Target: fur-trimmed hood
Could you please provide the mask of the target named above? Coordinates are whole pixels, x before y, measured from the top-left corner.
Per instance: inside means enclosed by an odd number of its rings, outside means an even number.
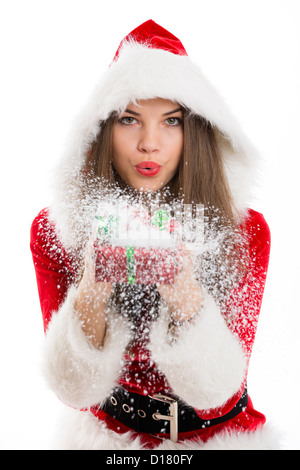
[[[91,95],[86,105],[79,114],[70,133],[65,152],[58,166],[56,174],[56,191],[51,213],[65,244],[72,244],[77,241],[71,235],[77,198],[70,182],[86,164],[88,152],[100,129],[101,123],[107,119],[112,112],[125,110],[128,103],[158,97],[174,101],[206,119],[218,130],[217,134],[234,205],[239,214],[243,214],[248,207],[258,165],[258,153],[244,134],[219,94],[208,81],[201,71],[186,54],[181,42],[162,27],[150,20],[131,32],[122,42],[113,61]]]

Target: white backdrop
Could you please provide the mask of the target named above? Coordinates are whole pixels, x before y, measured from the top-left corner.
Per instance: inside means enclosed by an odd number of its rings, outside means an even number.
[[[62,152],[66,136],[73,119],[103,71],[109,66],[120,40],[140,23],[152,19],[180,38],[191,57],[220,91],[265,160],[260,189],[251,206],[265,215],[272,231],[272,249],[269,273],[249,378],[250,393],[256,407],[280,429],[286,449],[300,449],[298,426],[299,412],[299,285],[299,178],[300,38],[298,0],[193,0],[165,2],[158,0],[141,1],[65,0],[0,0],[1,84],[0,90],[1,150],[1,244],[2,248],[0,353],[1,373],[0,449],[51,449],[51,440],[62,405],[46,387],[40,372],[40,356],[43,339],[42,321],[29,245],[29,234],[31,222],[40,209],[51,203],[51,175]]]

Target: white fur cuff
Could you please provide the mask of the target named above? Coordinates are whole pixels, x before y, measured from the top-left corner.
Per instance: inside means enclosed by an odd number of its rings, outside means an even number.
[[[81,324],[74,311],[74,305],[76,289],[72,286],[64,303],[58,312],[54,314],[48,328],[45,342],[43,368],[48,385],[64,403],[78,409],[92,406],[104,400],[116,383],[123,364],[123,354],[130,337],[129,327],[121,317],[111,315],[108,321],[107,331],[103,348],[98,350],[91,345],[81,328]]]
[[[153,359],[166,377],[175,393],[190,405],[199,410],[206,410],[221,406],[239,390],[243,381],[246,368],[246,359],[241,346],[238,341],[230,332],[220,312],[219,308],[211,296],[205,294],[203,307],[200,313],[192,323],[181,326],[179,332],[179,336],[175,343],[171,343],[168,334],[169,315],[167,309],[162,309],[161,316],[152,328],[149,347]]]

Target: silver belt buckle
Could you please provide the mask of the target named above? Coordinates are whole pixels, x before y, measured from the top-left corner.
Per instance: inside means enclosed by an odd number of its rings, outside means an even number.
[[[160,394],[149,395],[150,398],[166,403],[170,406],[170,416],[164,415],[159,414],[161,413],[153,413],[153,419],[158,420],[165,420],[170,421],[170,439],[173,443],[178,441],[178,402],[174,399],[170,397]]]

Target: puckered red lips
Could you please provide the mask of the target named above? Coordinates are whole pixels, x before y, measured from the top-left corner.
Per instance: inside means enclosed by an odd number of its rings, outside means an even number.
[[[158,163],[151,161],[144,161],[136,165],[136,169],[138,173],[144,176],[148,176],[148,177],[157,175],[159,172],[161,168],[161,167]]]

